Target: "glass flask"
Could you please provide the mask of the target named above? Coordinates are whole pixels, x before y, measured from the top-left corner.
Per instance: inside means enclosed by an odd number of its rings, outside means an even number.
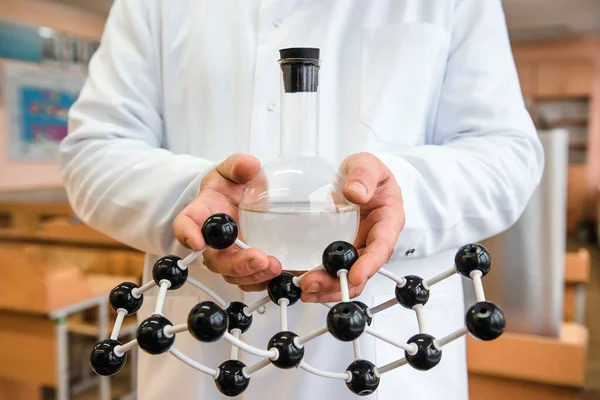
[[[257,248],[279,259],[285,271],[307,271],[320,265],[323,251],[332,242],[341,240],[353,243],[358,231],[360,217],[358,206],[349,202],[342,194],[342,178],[338,168],[329,162],[319,157],[318,145],[319,131],[319,48],[289,48],[280,50],[281,86],[280,155],[275,161],[264,164],[260,173],[243,191],[239,206],[239,223],[242,239],[251,247]]]

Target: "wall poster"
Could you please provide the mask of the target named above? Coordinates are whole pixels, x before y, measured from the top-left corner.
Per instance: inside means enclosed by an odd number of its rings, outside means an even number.
[[[85,81],[85,75],[72,70],[62,70],[58,67],[5,64],[3,68],[3,83],[2,87],[4,108],[6,113],[5,136],[8,160],[14,162],[51,162],[57,159],[59,142],[67,135],[67,122],[68,110],[75,101]]]

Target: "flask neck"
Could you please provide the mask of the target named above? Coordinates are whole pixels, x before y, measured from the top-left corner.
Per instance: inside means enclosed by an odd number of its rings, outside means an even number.
[[[280,157],[284,158],[297,157],[318,157],[319,122],[318,62],[281,62],[282,75],[281,96],[280,137]]]
[[[283,93],[281,101],[280,153],[280,157],[292,157],[296,156],[309,157],[316,157],[318,154],[318,103],[319,105],[318,93],[314,92],[299,92],[295,93]]]

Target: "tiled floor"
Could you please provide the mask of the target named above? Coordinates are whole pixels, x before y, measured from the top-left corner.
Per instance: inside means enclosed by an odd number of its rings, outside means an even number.
[[[587,290],[587,312],[586,317],[589,330],[589,353],[587,387],[585,392],[581,394],[581,400],[600,400],[600,247],[596,246],[584,246],[590,251],[592,258],[592,267],[591,280]],[[117,398],[129,390],[129,379],[126,370],[115,379],[113,383],[115,398]],[[98,398],[97,389],[92,389],[78,396],[73,400],[95,400]],[[574,251],[583,245],[574,240],[570,240],[568,246],[568,250]]]

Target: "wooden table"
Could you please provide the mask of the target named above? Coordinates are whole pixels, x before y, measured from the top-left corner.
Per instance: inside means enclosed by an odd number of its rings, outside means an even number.
[[[12,394],[8,394],[8,388],[0,390],[0,399],[4,400],[2,393],[12,400],[16,400],[15,393],[27,393],[26,385],[41,387],[46,386],[56,388],[57,400],[66,400],[70,399],[69,388],[69,330],[68,317],[86,310],[98,308],[97,338],[105,339],[109,335],[108,316],[108,294],[118,284],[129,279],[125,277],[113,276],[91,275],[86,277],[92,289],[89,297],[53,310],[46,314],[26,313],[0,309],[0,343],[9,343],[0,354],[0,378],[14,383],[9,384]],[[100,400],[110,400],[110,378],[100,377]],[[29,392],[27,399],[33,400]],[[20,388],[16,382],[22,383]]]

